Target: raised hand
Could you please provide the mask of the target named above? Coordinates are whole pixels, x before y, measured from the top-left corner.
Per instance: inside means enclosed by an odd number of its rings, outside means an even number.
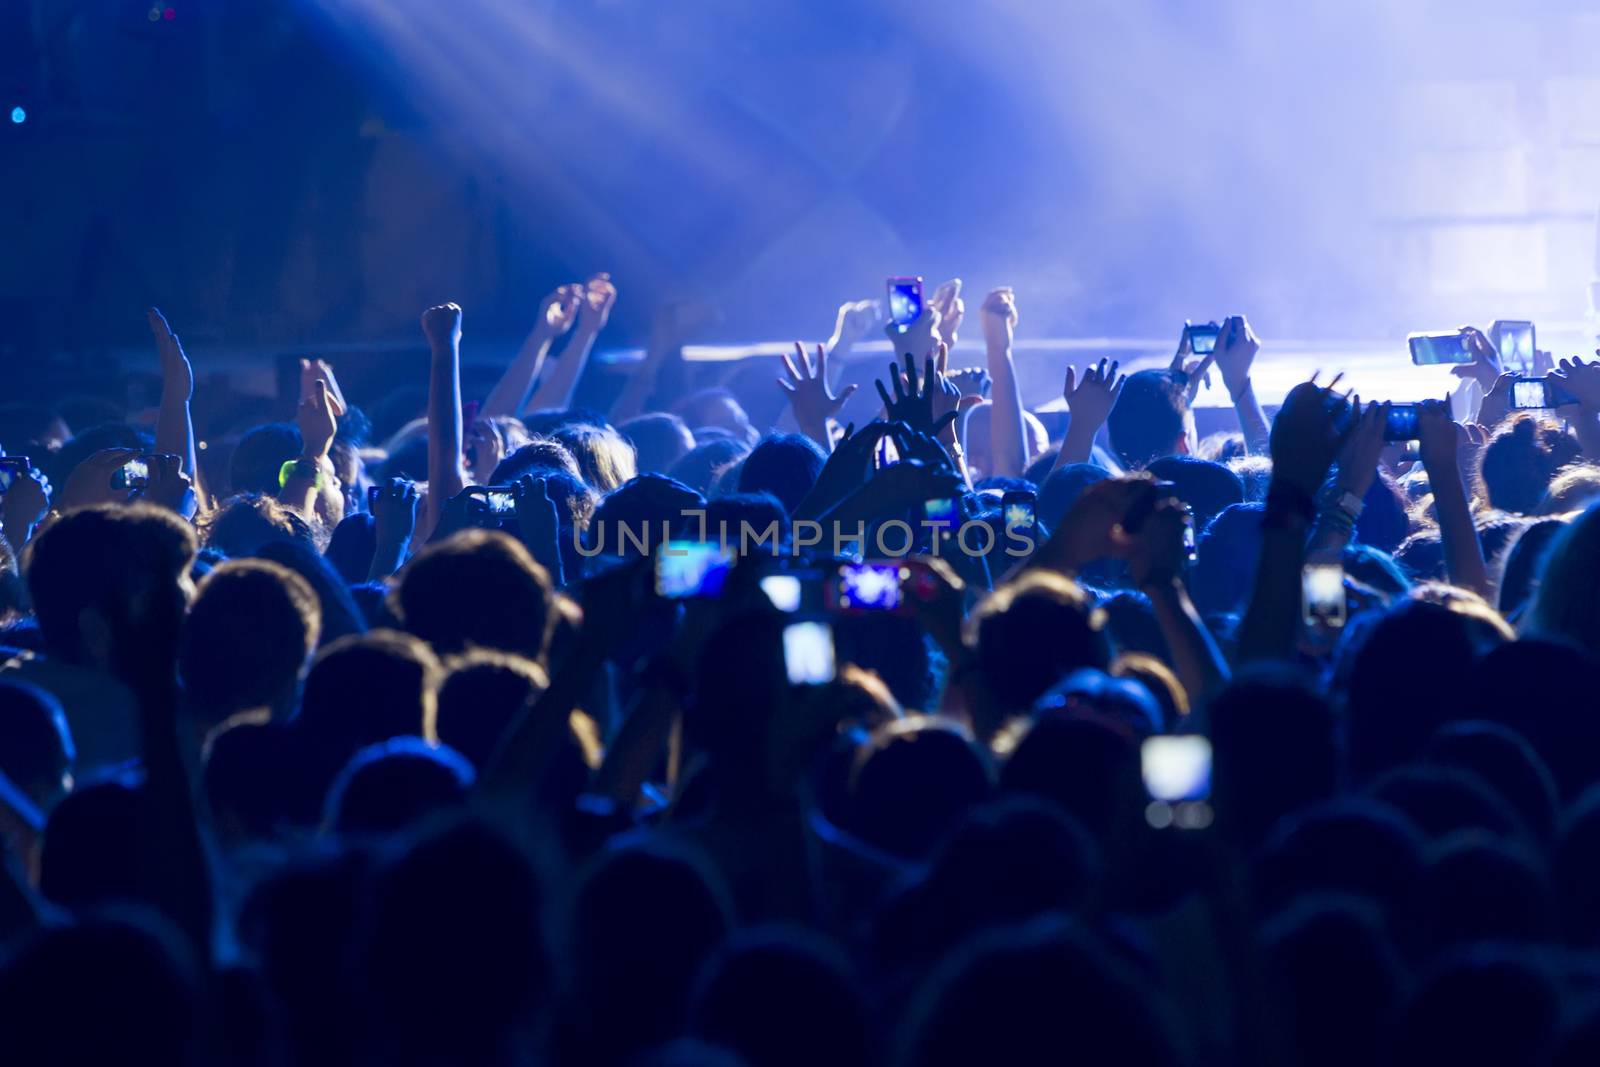
[[[1120,478],[1104,479],[1086,488],[1068,510],[1056,532],[1034,557],[1036,564],[1072,573],[1099,559],[1126,558],[1133,545],[1132,534],[1127,528],[1129,517],[1151,509],[1160,497],[1157,481],[1143,473]]]
[[[1462,326],[1459,331],[1465,336],[1468,350],[1474,358],[1471,363],[1453,366],[1450,372],[1457,377],[1475,380],[1486,394],[1492,389],[1504,370],[1498,350],[1482,331],[1473,326]]]
[[[1384,435],[1390,408],[1388,403],[1370,403],[1363,409],[1358,395],[1351,398],[1352,425],[1340,451],[1338,461],[1337,484],[1341,491],[1349,493],[1363,499],[1376,477],[1379,458],[1385,446]]]
[[[370,498],[370,509],[374,522],[374,535],[379,544],[408,545],[415,530],[417,515],[417,507],[420,496],[415,483],[402,478],[390,478],[385,485],[374,486]]]
[[[13,549],[19,553],[30,538],[33,530],[45,518],[50,506],[50,486],[45,476],[35,468],[30,468],[27,472],[15,474],[9,488],[0,495],[0,526]]]
[[[180,456],[169,454],[150,454],[145,457],[148,473],[148,480],[141,494],[144,499],[173,511],[186,520],[192,519],[198,507],[198,503],[191,481],[182,469],[182,460]]]
[[[893,350],[919,356],[930,354],[937,340],[940,323],[940,312],[930,303],[925,303],[921,313],[915,321],[902,327],[892,322],[885,322],[884,331],[891,344]]]
[[[1234,315],[1227,318],[1221,326],[1213,355],[1214,362],[1231,397],[1235,398],[1250,386],[1250,371],[1261,344],[1243,315]]]
[[[1015,329],[1019,320],[1014,291],[1007,286],[989,291],[984,300],[981,317],[985,341],[990,350],[1008,350],[1012,347]]]
[[[136,449],[112,448],[95,452],[81,462],[70,474],[56,502],[58,510],[65,512],[79,508],[114,502],[124,502],[130,498],[129,491],[113,489],[112,480],[117,471],[140,454]]]
[[[835,444],[815,483],[795,511],[796,518],[813,518],[824,513],[865,484],[873,469],[874,453],[880,441],[892,432],[893,425],[883,420],[875,420],[856,432],[853,424],[848,425]]]
[[[1202,384],[1209,382],[1209,370],[1216,358],[1221,339],[1219,331],[1218,345],[1202,358],[1196,358],[1191,345],[1188,328],[1191,324],[1187,320],[1173,359],[1169,365],[1169,373],[1181,378],[1185,383],[1187,399],[1192,403]]]
[[[327,456],[337,432],[338,420],[345,412],[343,405],[336,401],[327,381],[320,377],[314,380],[312,395],[299,403],[297,410],[297,422],[301,431],[306,458],[319,460]]]
[[[940,284],[929,303],[939,312],[938,338],[951,348],[956,345],[958,330],[964,318],[965,305],[961,297],[962,281],[958,277]]]
[[[796,341],[794,359],[784,353],[782,360],[786,378],[778,378],[778,385],[786,392],[797,423],[803,431],[827,450],[830,443],[826,421],[836,414],[857,389],[855,384],[848,385],[835,397],[828,384],[829,369],[827,348],[817,344],[815,362],[807,355],[802,344]]]
[[[549,571],[556,585],[565,584],[559,547],[560,525],[557,505],[548,496],[547,479],[525,476],[516,480],[512,486],[520,538],[536,560]]]
[[[1274,480],[1281,479],[1312,499],[1325,480],[1331,465],[1343,446],[1348,429],[1348,402],[1333,390],[1339,379],[1335,378],[1328,388],[1317,386],[1315,379],[1295,387],[1287,396],[1271,427],[1270,444]]]
[[[1461,442],[1462,430],[1451,420],[1448,402],[1430,399],[1420,405],[1418,420],[1419,451],[1424,465],[1431,473],[1458,464],[1458,448]]]
[[[321,359],[309,359],[301,358],[300,363],[300,392],[299,397],[301,401],[312,399],[315,394],[315,382],[320,379],[325,382],[334,406],[342,416],[347,407],[346,402],[330,364]]]
[[[1096,430],[1105,423],[1125,384],[1127,376],[1118,374],[1120,363],[1102,358],[1098,364],[1084,369],[1080,378],[1075,369],[1069,366],[1066,372],[1063,393],[1073,423],[1083,422]]]
[[[829,349],[848,348],[868,334],[878,323],[881,317],[880,305],[874,300],[860,300],[845,303],[838,309],[834,333],[828,344]]]
[[[946,349],[938,355],[930,354],[925,358],[923,379],[919,383],[912,353],[905,353],[903,375],[900,367],[892,361],[889,365],[889,375],[893,391],[892,399],[881,378],[874,381],[889,420],[903,422],[916,431],[935,436],[955,422],[959,392],[945,380],[938,368],[938,361],[947,360]]]
[[[431,347],[438,349],[458,345],[461,339],[462,317],[462,309],[454,302],[428,308],[422,314],[421,323],[424,334]]]
[[[568,284],[560,287],[543,299],[540,306],[538,324],[552,337],[558,337],[567,333],[578,320],[580,306],[585,298],[585,287],[578,284]]]
[[[1550,372],[1550,377],[1558,381],[1587,413],[1600,412],[1600,360],[1587,363],[1578,358],[1560,360],[1559,368]]]
[[[1175,582],[1181,577],[1188,561],[1188,534],[1193,522],[1190,509],[1176,497],[1166,496],[1156,501],[1151,511],[1133,531],[1124,531],[1127,538],[1125,552],[1130,574],[1136,588],[1145,588],[1153,584]]]
[[[192,367],[176,335],[159,309],[152,307],[147,310],[147,321],[156,343],[159,360],[162,368],[163,388],[181,395],[182,400],[187,401],[192,397],[194,382]]]
[[[606,324],[617,299],[617,291],[608,274],[603,272],[593,275],[582,288],[582,297],[578,309],[578,321],[580,331],[591,334],[599,332]]]

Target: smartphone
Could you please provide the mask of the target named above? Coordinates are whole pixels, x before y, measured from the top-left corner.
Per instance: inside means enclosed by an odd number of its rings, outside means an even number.
[[[733,549],[718,544],[692,541],[667,541],[658,547],[655,559],[655,588],[658,595],[669,599],[706,598],[719,596],[733,564]]]
[[[0,458],[0,494],[8,491],[17,477],[25,477],[32,468],[30,457],[24,456],[6,456]]]
[[[1141,744],[1141,774],[1149,801],[1146,808],[1147,823],[1157,828],[1201,829],[1210,824],[1212,817],[1209,801],[1212,775],[1212,747],[1208,738],[1198,735],[1152,735]]]
[[[836,675],[835,648],[831,626],[825,622],[805,621],[790,624],[782,631],[785,663],[788,680],[791,684],[823,684],[833,681]]]
[[[1029,491],[1007,491],[1002,498],[1002,519],[1006,528],[1032,529],[1036,524],[1036,493]]]
[[[1384,441],[1409,441],[1418,439],[1418,428],[1420,405],[1412,403],[1398,404],[1391,404],[1385,425]]]
[[[844,612],[898,612],[905,606],[902,591],[903,566],[895,562],[847,563],[840,565],[828,588],[827,605],[829,609]]]
[[[924,305],[922,277],[890,277],[887,282],[888,304],[888,319],[898,332],[903,332],[921,316]]]
[[[1420,366],[1431,365],[1452,365],[1472,363],[1474,358],[1468,346],[1466,335],[1459,331],[1411,333],[1407,338],[1413,364]]]
[[[942,497],[925,500],[923,508],[923,523],[932,525],[940,536],[947,539],[955,534],[956,528],[961,524],[960,499],[951,497]]]
[[[148,485],[149,469],[147,461],[143,456],[129,461],[113,473],[111,479],[111,488],[118,490],[143,489]]]
[[[1577,402],[1558,382],[1547,377],[1517,378],[1512,384],[1511,408],[1515,410],[1548,409]]]
[[[376,504],[380,496],[382,486],[376,485],[369,486],[367,497],[367,505],[369,513],[375,510]]]
[[[775,609],[786,614],[791,614],[800,610],[803,598],[803,584],[801,578],[794,574],[771,574],[760,578],[759,586]]]
[[[1504,366],[1513,367],[1532,368],[1536,346],[1536,335],[1534,322],[1522,320],[1495,320],[1489,327],[1488,336],[1499,352]]]
[[[1308,564],[1303,568],[1302,585],[1303,618],[1307,626],[1330,628],[1342,628],[1346,621],[1346,603],[1343,567],[1338,564]]]
[[[1185,335],[1191,352],[1196,355],[1202,356],[1210,354],[1214,351],[1220,332],[1220,327],[1215,323],[1200,325],[1185,325]]]
[[[470,486],[465,491],[469,498],[469,509],[472,514],[480,517],[489,516],[499,519],[515,515],[516,507],[513,489],[509,486]]]

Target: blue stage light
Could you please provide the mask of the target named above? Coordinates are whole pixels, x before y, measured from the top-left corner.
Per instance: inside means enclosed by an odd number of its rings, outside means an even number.
[[[26,121],[27,113],[25,109],[21,106],[17,106],[12,109],[10,117],[13,124],[21,124]]]

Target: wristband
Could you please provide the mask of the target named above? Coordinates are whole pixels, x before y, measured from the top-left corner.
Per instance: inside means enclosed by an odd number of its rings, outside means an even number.
[[[285,462],[279,469],[278,480],[280,490],[286,488],[289,482],[296,479],[312,480],[314,489],[321,490],[323,486],[323,478],[320,464],[308,459],[301,458]]]

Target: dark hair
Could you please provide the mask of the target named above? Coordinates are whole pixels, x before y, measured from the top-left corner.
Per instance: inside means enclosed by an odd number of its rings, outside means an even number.
[[[441,654],[457,653],[471,646],[503,649],[538,660],[544,655],[553,622],[551,603],[554,591],[548,572],[534,560],[522,544],[500,531],[472,529],[427,546],[410,561],[401,573],[393,604],[409,631],[429,642]]]
[[[1051,471],[1040,486],[1036,506],[1036,514],[1039,521],[1051,530],[1059,528],[1061,521],[1083,491],[1090,486],[1112,476],[1106,469],[1091,463],[1068,464]]]
[[[35,686],[15,681],[0,675],[0,772],[45,810],[67,790],[75,759],[75,750],[61,706],[54,696]]]
[[[234,494],[251,493],[273,496],[279,491],[279,473],[283,464],[300,456],[304,449],[300,430],[293,423],[270,423],[253,428],[241,437],[233,452],[229,470],[229,491]]]
[[[1175,453],[1186,432],[1186,416],[1189,409],[1183,382],[1172,371],[1151,369],[1128,375],[1122,391],[1107,420],[1107,428],[1113,446],[1124,463],[1136,467],[1144,466],[1155,459]]]
[[[968,810],[991,793],[993,773],[983,752],[967,731],[950,722],[919,715],[883,724],[858,749],[851,776],[850,829],[863,840],[889,854],[906,858],[920,858],[928,855]]]
[[[978,665],[990,690],[1002,709],[1013,711],[1026,709],[1062,677],[1079,667],[1105,668],[1110,660],[1109,642],[1103,631],[1103,616],[1078,584],[1051,572],[1033,571],[996,589],[975,607],[968,622]]]
[[[534,437],[532,440],[501,460],[492,475],[493,484],[506,485],[525,475],[539,475],[548,472],[563,472],[581,480],[582,474],[578,462],[566,445],[552,437]]]
[[[601,549],[610,554],[619,554],[624,546],[621,530],[625,527],[637,534],[647,531],[652,545],[659,540],[663,524],[675,531],[695,528],[686,512],[704,510],[706,499],[699,493],[675,479],[652,474],[638,476],[605,497],[597,507],[586,535],[586,544],[591,549]],[[630,542],[628,551],[636,551]]]
[[[696,447],[695,435],[680,416],[664,412],[653,412],[640,415],[619,425],[618,431],[631,442],[636,450],[638,473],[666,473],[671,467]]]
[[[246,493],[234,496],[225,501],[205,521],[201,528],[206,547],[217,550],[229,557],[240,557],[258,554],[266,545],[282,541],[294,541],[315,547],[315,531],[304,517],[269,494]]]
[[[1564,466],[1580,458],[1581,450],[1575,438],[1558,424],[1530,413],[1520,413],[1506,420],[1492,433],[1479,458],[1479,477],[1489,505],[1500,510],[1523,514],[1535,514],[1554,475]]]
[[[741,493],[769,492],[781,502],[787,512],[792,513],[814,484],[826,458],[821,448],[808,437],[801,434],[773,434],[762,439],[744,460],[737,485]]]
[[[1229,506],[1244,503],[1244,488],[1239,476],[1222,464],[1189,456],[1173,455],[1155,459],[1145,468],[1157,478],[1172,483],[1177,497],[1193,511],[1195,529],[1204,529],[1214,517]]]
[[[193,529],[170,511],[143,503],[129,506],[101,506],[72,511],[42,531],[31,544],[26,577],[35,613],[50,653],[69,661],[80,660],[84,653],[79,627],[82,612],[94,610],[114,624],[129,624],[132,609],[162,582],[177,583],[192,562],[197,548]]]
[[[343,834],[379,834],[396,832],[430,817],[464,805],[475,777],[472,766],[460,754],[447,747],[429,744],[417,737],[398,737],[360,749],[331,784],[326,801],[324,825]]]
[[[329,562],[310,545],[299,541],[269,543],[261,547],[254,555],[262,559],[280,564],[300,576],[316,594],[321,614],[321,629],[318,646],[324,646],[339,638],[365,632],[366,628],[364,617],[351,595],[349,588],[339,577]]]
[[[1262,542],[1261,525],[1266,506],[1260,503],[1240,503],[1224,509],[1197,535],[1195,563],[1190,574],[1190,590],[1197,608],[1206,615],[1239,611],[1250,593],[1251,583],[1240,576],[1252,575]]]
[[[1530,524],[1518,533],[1503,556],[1503,566],[1499,583],[1498,609],[1510,620],[1518,618],[1534,595],[1538,578],[1550,549],[1558,535],[1567,527],[1566,519],[1546,518]]]
[[[672,479],[699,493],[705,494],[710,491],[718,475],[744,458],[750,450],[744,443],[728,438],[714,438],[707,441],[702,433],[699,444],[673,464],[667,473]]]
[[[429,734],[464,755],[475,767],[482,769],[494,754],[507,729],[538,694],[548,687],[548,677],[540,665],[526,658],[487,650],[474,650],[445,662],[445,674],[438,688],[435,720]]]
[[[313,589],[297,574],[279,564],[261,559],[227,561],[216,568],[202,581],[185,622],[179,652],[179,668],[192,704],[209,727],[240,710],[264,706],[286,715],[293,706],[303,670],[318,640],[321,612]]]

